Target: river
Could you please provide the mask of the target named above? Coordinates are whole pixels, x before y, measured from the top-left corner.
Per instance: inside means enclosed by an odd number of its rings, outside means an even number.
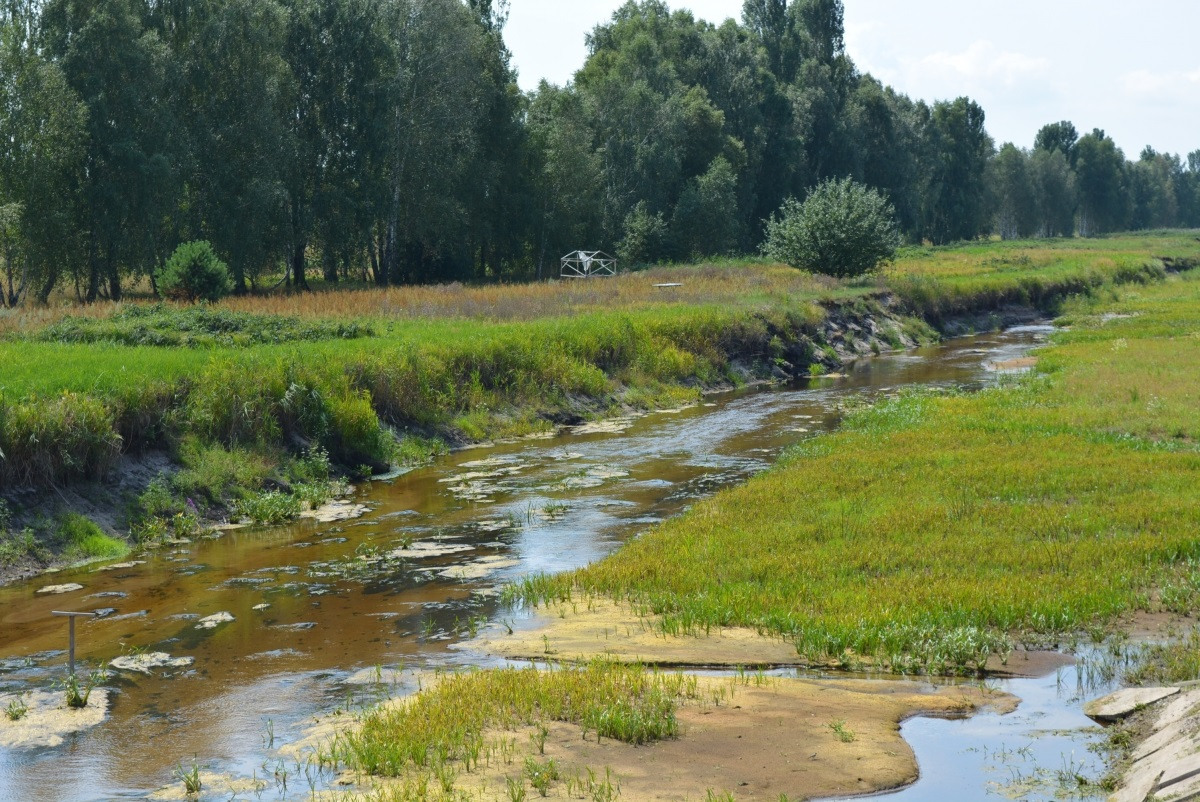
[[[244,777],[270,777],[283,763],[278,746],[298,738],[312,717],[339,707],[369,703],[382,691],[364,679],[375,667],[429,669],[499,662],[460,645],[474,632],[520,615],[500,606],[497,589],[528,572],[557,572],[596,561],[639,532],[702,498],[767,468],[785,447],[836,427],[847,398],[889,395],[905,387],[980,388],[998,380],[988,365],[1021,357],[1048,336],[1048,326],[1030,326],[863,361],[841,378],[808,380],[786,388],[752,389],[710,396],[697,406],[562,431],[551,437],[475,447],[356,491],[369,510],[360,520],[236,531],[158,550],[125,569],[91,565],[0,588],[0,693],[45,687],[65,670],[66,625],[51,610],[102,611],[102,617],[79,623],[78,657],[95,665],[146,649],[194,659],[193,665],[148,675],[117,673],[105,685],[114,691],[108,720],[54,748],[0,750],[0,800],[137,799],[171,782],[174,767],[194,761],[208,769]],[[915,720],[904,725],[925,771],[922,781],[899,796],[911,799],[983,798],[999,726],[1012,749],[1024,749],[1026,740],[1041,743],[1038,761],[1060,769],[1059,753],[1085,752],[1095,734],[1081,719],[1071,679],[1007,680],[998,684],[1032,701],[969,744],[970,733],[989,717],[963,722]],[[261,798],[308,797],[311,788],[296,766],[287,792],[273,783]],[[74,583],[83,589],[60,595],[37,594],[46,585]],[[1052,741],[1032,735],[1042,718],[1055,721]],[[234,619],[203,630],[200,619],[225,612]],[[954,757],[967,748],[977,748],[981,766]],[[1021,751],[1022,772],[1047,769]]]

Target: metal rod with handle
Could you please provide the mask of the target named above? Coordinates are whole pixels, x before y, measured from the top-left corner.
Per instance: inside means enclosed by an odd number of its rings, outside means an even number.
[[[75,622],[77,617],[94,617],[95,613],[91,612],[78,612],[52,611],[52,615],[68,617],[69,621],[69,671],[72,676],[75,674]]]

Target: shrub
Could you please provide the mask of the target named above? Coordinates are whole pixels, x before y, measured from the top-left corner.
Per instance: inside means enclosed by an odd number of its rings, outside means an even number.
[[[257,524],[276,525],[287,522],[299,516],[302,510],[301,498],[274,491],[270,491],[251,496],[237,502],[235,508],[238,516],[248,519]]]
[[[900,242],[892,207],[883,196],[874,190],[846,178],[842,180],[829,180],[815,187],[803,203],[788,198],[778,214],[767,221],[767,239],[763,250],[766,255],[797,268],[840,278],[856,277],[871,273],[881,264],[892,259]]]
[[[207,241],[194,241],[181,244],[168,260],[159,277],[158,284],[159,291],[165,296],[193,303],[199,300],[216,301],[230,292],[233,284],[228,267],[218,258]]]

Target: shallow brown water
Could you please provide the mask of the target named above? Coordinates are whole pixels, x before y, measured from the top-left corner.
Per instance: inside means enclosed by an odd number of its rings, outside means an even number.
[[[740,391],[710,398],[702,406],[633,419],[618,431],[568,431],[552,438],[461,450],[431,466],[359,489],[358,500],[372,508],[363,519],[330,525],[307,523],[265,530],[243,530],[146,555],[144,564],[114,571],[91,565],[0,589],[0,692],[44,687],[64,671],[66,627],[50,610],[105,610],[105,616],[79,626],[79,658],[98,664],[135,649],[195,658],[193,666],[148,676],[120,673],[106,684],[115,690],[109,721],[50,750],[0,750],[0,800],[85,800],[141,797],[171,781],[174,766],[195,760],[213,770],[263,778],[280,765],[276,747],[294,737],[313,715],[369,700],[381,690],[354,680],[354,674],[377,665],[417,668],[490,664],[489,658],[454,646],[475,627],[521,616],[498,603],[497,588],[527,572],[556,572],[592,562],[655,522],[768,466],[783,447],[837,426],[839,405],[850,396],[887,394],[906,386],[974,387],[997,380],[984,364],[1018,358],[1047,336],[1046,327],[1027,327],[863,362],[844,379],[827,379],[783,389]],[[307,796],[310,789],[293,764],[287,792],[272,784],[262,798]],[[67,583],[82,584],[84,589],[62,595],[37,595],[38,587]],[[228,611],[235,620],[199,630],[199,618]]]

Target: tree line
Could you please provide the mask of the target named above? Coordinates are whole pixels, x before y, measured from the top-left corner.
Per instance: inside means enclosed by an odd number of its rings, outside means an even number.
[[[857,69],[845,51],[842,0],[746,0],[741,21],[713,25],[657,0],[629,1],[587,36],[589,56],[571,84],[521,93],[503,38],[506,0],[0,0],[0,254],[4,304],[49,297],[55,288],[70,287],[81,300],[120,299],[130,281],[154,281],[179,243],[203,239],[227,262],[239,293],[277,279],[307,289],[311,277],[390,284],[542,277],[567,250],[602,247],[635,264],[753,252],[761,246],[766,222],[783,204],[829,178],[850,177],[886,195],[907,241],[943,243],[997,233],[1005,237],[1093,235],[1113,230],[1200,225],[1200,149],[1183,159],[1147,148],[1132,162],[1100,129],[1080,136],[1069,121],[1044,126],[1031,150],[993,144],[981,106],[966,97],[930,104],[904,96]]]

